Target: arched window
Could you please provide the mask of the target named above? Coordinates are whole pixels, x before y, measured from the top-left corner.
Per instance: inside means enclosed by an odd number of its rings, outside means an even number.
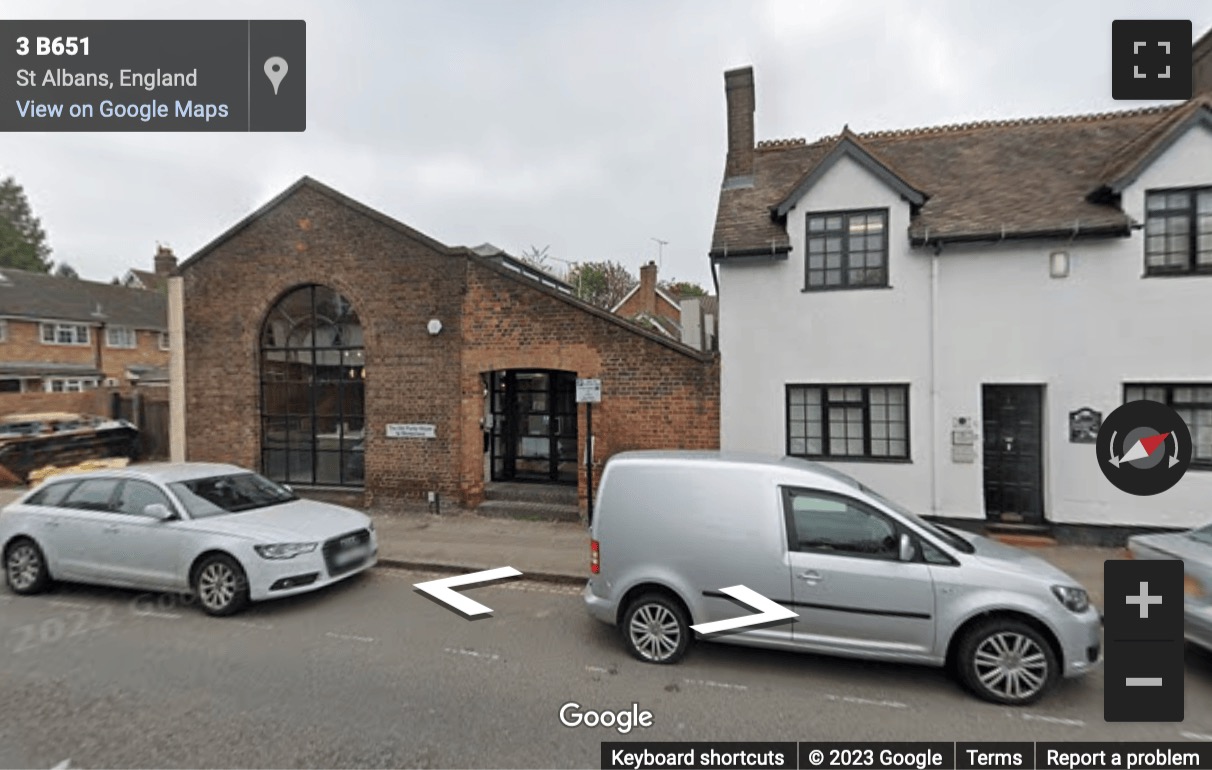
[[[348,300],[332,289],[321,285],[305,285],[287,292],[268,313],[261,332],[261,397],[262,473],[277,481],[319,485],[362,486],[364,476],[364,354],[362,329],[358,315]]]

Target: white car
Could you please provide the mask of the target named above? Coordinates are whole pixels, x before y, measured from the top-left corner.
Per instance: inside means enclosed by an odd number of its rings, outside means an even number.
[[[181,463],[143,465],[53,477],[0,511],[0,547],[8,587],[17,594],[36,594],[56,580],[144,589],[191,593],[209,615],[231,615],[249,603],[315,590],[372,568],[377,560],[377,541],[372,520],[365,514],[344,507],[300,499],[289,489],[247,470],[226,464]]]

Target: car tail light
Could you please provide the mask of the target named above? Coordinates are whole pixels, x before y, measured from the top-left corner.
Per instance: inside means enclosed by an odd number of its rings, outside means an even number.
[[[1190,575],[1184,575],[1184,591],[1187,596],[1198,598],[1204,596],[1204,591],[1203,587],[1197,579]]]
[[[590,549],[590,570],[592,574],[598,574],[600,571],[600,548],[598,540],[591,540]]]
[[[1132,550],[1126,547],[1123,552],[1123,558],[1129,560],[1134,560],[1135,556]]]

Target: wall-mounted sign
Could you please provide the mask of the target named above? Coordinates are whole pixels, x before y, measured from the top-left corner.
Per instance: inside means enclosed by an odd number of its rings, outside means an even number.
[[[975,446],[968,444],[953,444],[952,449],[952,461],[955,463],[974,463],[976,459],[976,451]]]
[[[578,378],[576,381],[576,403],[599,403],[601,400],[601,379],[584,379]]]
[[[976,436],[975,431],[971,429],[952,430],[952,445],[974,445]]]
[[[436,426],[431,424],[386,424],[386,436],[389,438],[436,438]]]
[[[1088,407],[1084,407],[1069,413],[1070,443],[1096,443],[1098,434],[1102,423],[1102,413]]]

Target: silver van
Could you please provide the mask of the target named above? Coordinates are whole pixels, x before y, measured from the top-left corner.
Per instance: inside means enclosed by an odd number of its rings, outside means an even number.
[[[591,575],[583,595],[590,615],[620,628],[625,645],[635,657],[650,663],[675,663],[688,651],[695,625],[754,614],[720,589],[742,585],[798,614],[794,619],[704,637],[736,644],[950,667],[977,696],[997,703],[1019,705],[1035,702],[1061,677],[1079,676],[1093,670],[1100,662],[1100,617],[1075,579],[1040,558],[985,538],[931,524],[840,472],[812,462],[707,452],[626,452],[613,456],[604,469],[591,529]]]

